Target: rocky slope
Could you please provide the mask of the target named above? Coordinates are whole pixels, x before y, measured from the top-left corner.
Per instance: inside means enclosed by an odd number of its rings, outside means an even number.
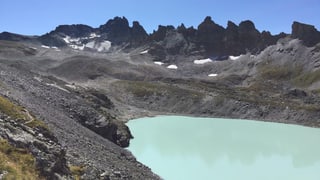
[[[85,25],[61,25],[51,32],[41,36],[26,36],[5,32],[0,34],[0,94],[21,107],[21,112],[31,112],[33,118],[45,123],[47,128],[29,127],[27,123],[19,120],[1,108],[0,137],[14,146],[27,149],[35,159],[35,164],[39,169],[39,177],[66,179],[80,177],[84,179],[160,179],[151,170],[140,163],[123,147],[127,147],[132,136],[124,123],[132,118],[164,114],[182,114],[198,116],[242,118],[297,124],[316,127],[320,126],[319,116],[320,70],[320,34],[313,26],[294,22],[291,34],[271,35],[268,31],[259,32],[251,21],[243,21],[239,25],[229,22],[226,28],[215,23],[209,16],[196,28],[181,26],[176,28],[172,26],[161,26],[151,34],[147,34],[141,25],[134,21],[131,28],[126,18],[117,17],[96,28]],[[4,170],[0,169],[0,176],[6,174]],[[40,165],[44,161],[47,166]]]

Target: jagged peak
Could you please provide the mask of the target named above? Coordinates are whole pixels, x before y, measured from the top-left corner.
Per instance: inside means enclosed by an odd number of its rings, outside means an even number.
[[[234,22],[230,21],[228,21],[227,24],[227,28],[225,29],[230,30],[237,30],[238,28],[238,27]]]
[[[320,33],[315,27],[315,26],[294,21],[292,25],[292,30],[291,37],[293,38],[297,38],[301,40],[303,40],[304,44],[308,46],[313,46],[318,43],[320,42]]]
[[[94,30],[95,29],[90,26],[82,24],[73,24],[71,25],[60,25],[56,27],[54,31],[50,32],[51,33],[62,33],[64,34],[72,37],[85,36],[94,31]]]
[[[141,26],[139,22],[137,21],[133,21],[133,26],[131,27],[140,27]]]
[[[176,28],[180,31],[182,30],[182,31],[186,30],[186,28],[184,24],[185,23],[181,23],[181,25]]]
[[[214,22],[211,17],[212,16],[206,16],[206,17],[203,22],[206,23],[214,23]]]
[[[201,31],[203,29],[209,30],[207,29],[216,30],[220,30],[220,31],[224,30],[224,28],[218,24],[215,23],[210,16],[207,16],[202,23],[199,24],[198,29],[199,30]]]
[[[245,20],[245,21],[240,22],[239,27],[239,29],[244,30],[250,30],[248,31],[252,30],[256,30],[255,26],[253,22],[249,20]]]
[[[117,16],[115,17],[114,18],[107,21],[106,24],[116,22],[121,22],[129,25],[129,23],[126,17],[122,16],[122,17]]]

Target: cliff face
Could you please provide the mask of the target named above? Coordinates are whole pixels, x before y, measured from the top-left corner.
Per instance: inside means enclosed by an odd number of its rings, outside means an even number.
[[[255,54],[260,52],[265,48],[276,43],[278,40],[287,36],[284,32],[277,35],[271,35],[270,32],[264,31],[260,33],[255,27],[254,23],[248,20],[242,22],[238,25],[230,21],[228,23],[227,27],[225,28],[215,23],[210,17],[206,17],[202,23],[195,29],[192,27],[186,28],[183,24],[176,29],[172,26],[159,26],[158,30],[153,32],[150,36],[151,42],[156,41],[152,45],[153,51],[149,52],[157,59],[164,59],[164,54],[171,55],[182,54],[189,55],[196,54],[205,57],[217,58],[232,55],[237,55],[244,54],[248,52]],[[170,45],[178,41],[178,42],[173,51]],[[171,36],[175,33],[174,37]],[[153,50],[157,48],[157,51]],[[160,50],[163,53],[159,53]]]
[[[20,167],[26,176],[31,175],[27,178],[34,178],[39,179],[43,178],[54,179],[71,179],[71,173],[66,162],[65,151],[58,142],[57,138],[49,130],[47,126],[42,121],[38,120],[31,115],[29,111],[13,103],[9,100],[1,96],[0,97],[0,139],[1,143],[0,152],[2,160],[1,164],[0,173],[4,178],[9,177],[15,179],[21,178],[24,174],[20,174]],[[8,162],[16,158],[16,162]],[[8,156],[8,161],[3,160]],[[11,165],[17,163],[15,167]]]
[[[294,22],[292,25],[292,30],[291,37],[293,38],[297,38],[303,41],[306,46],[313,46],[320,42],[320,33],[314,26],[301,23],[297,22]]]

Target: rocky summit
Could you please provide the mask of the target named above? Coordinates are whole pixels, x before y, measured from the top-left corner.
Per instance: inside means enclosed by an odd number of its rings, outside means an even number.
[[[60,25],[54,30],[43,35],[29,36],[6,32],[0,34],[0,178],[19,179],[23,174],[23,168],[31,179],[161,179],[146,166],[138,162],[126,148],[133,137],[125,124],[128,120],[139,117],[171,114],[210,117],[222,117],[248,119],[296,124],[320,128],[320,32],[313,26],[293,21],[291,34],[282,33],[274,35],[267,31],[258,31],[252,21],[246,20],[238,24],[229,21],[226,27],[216,24],[211,17],[207,17],[196,27],[187,27],[183,24],[177,27],[170,25],[159,25],[158,29],[149,34],[137,20],[131,25],[125,17],[116,17],[96,28],[81,24],[71,25]]]

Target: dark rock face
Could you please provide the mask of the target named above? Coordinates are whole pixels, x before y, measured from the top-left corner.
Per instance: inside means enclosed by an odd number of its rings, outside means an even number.
[[[106,34],[107,39],[111,41],[112,43],[120,45],[120,44],[125,43],[131,43],[131,45],[139,45],[141,44],[147,39],[148,35],[142,26],[136,21],[133,22],[133,26],[131,27],[130,28],[128,20],[124,17],[115,17],[114,19],[110,20],[105,24],[99,27],[98,31],[102,34]]]
[[[211,17],[206,17],[204,21],[198,27],[197,35],[197,39],[196,40],[199,44],[204,46],[208,54],[217,53],[221,52],[223,47],[221,43],[223,39],[225,33],[225,29],[221,26],[217,24],[212,21]]]
[[[161,41],[164,40],[165,36],[166,38],[167,32],[172,31],[175,29],[173,26],[165,26],[159,25],[158,28],[158,30],[153,32],[151,35],[150,39],[159,42],[157,41]]]
[[[56,33],[64,33],[62,34],[67,35],[73,37],[80,37],[87,36],[91,33],[94,32],[94,28],[91,27],[86,25],[78,24],[76,25],[61,25],[56,28],[53,32]]]
[[[257,51],[257,44],[259,43],[260,39],[260,34],[258,30],[256,30],[255,26],[253,23],[253,22],[246,20],[248,21],[244,21],[239,24],[239,29],[238,29],[240,45],[245,48],[244,49],[244,50],[249,51]]]
[[[7,32],[3,32],[1,33],[0,34],[0,40],[16,41],[21,41],[30,40],[33,38],[17,34]]]
[[[135,21],[134,20],[133,25],[131,29],[131,42],[133,43],[140,44],[142,43],[147,39],[148,35],[144,28],[140,25],[138,21]]]
[[[110,20],[105,24],[101,26],[100,27],[99,29],[100,33],[105,34],[107,34],[107,39],[117,44],[127,41],[130,39],[130,29],[128,20],[124,17],[115,17],[114,19]]]
[[[230,52],[232,54],[237,54],[241,53],[239,41],[239,36],[238,29],[239,27],[234,23],[230,21],[228,21],[227,27],[226,29],[225,36],[223,40],[223,42],[225,46],[225,51]]]
[[[268,46],[276,43],[278,39],[286,36],[286,34],[272,35],[268,32],[264,31],[261,33],[256,29],[254,23],[248,20],[241,22],[238,27],[235,23],[229,21],[226,29],[215,23],[208,15],[196,30],[193,27],[187,28],[182,24],[175,29],[173,26],[159,26],[158,30],[153,32],[150,37],[150,40],[158,43],[157,46],[153,46],[152,54],[157,54],[156,58],[163,58],[164,54],[174,55],[179,53],[187,55],[194,54],[200,54],[207,57],[217,57],[231,55],[237,55],[249,52],[254,53],[258,53]],[[162,49],[158,46],[162,46]],[[155,47],[157,47],[155,51]]]
[[[64,42],[66,41],[63,41],[59,35],[51,33],[48,33],[44,35],[39,37],[38,39],[43,45],[50,46],[62,47],[68,45]]]
[[[306,46],[313,46],[320,42],[320,33],[314,26],[301,23],[298,22],[294,22],[292,25],[292,30],[291,37],[293,38],[297,38],[303,41]]]

